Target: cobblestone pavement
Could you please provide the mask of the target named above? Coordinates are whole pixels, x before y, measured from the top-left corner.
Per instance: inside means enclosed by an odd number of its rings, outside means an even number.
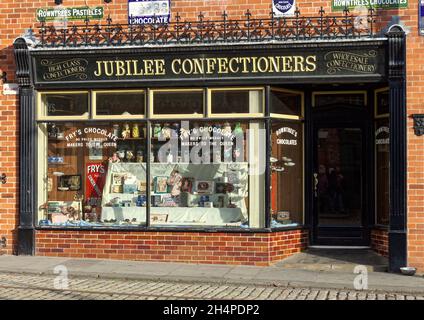
[[[87,278],[69,278],[68,287],[63,290],[55,289],[55,285],[66,284],[54,276],[0,273],[0,299],[8,299],[19,300],[23,299],[58,300],[181,300],[190,299],[213,300],[225,299],[250,300],[373,300],[424,300],[424,295],[384,292],[360,291],[332,289],[306,288],[259,286],[229,284],[187,283],[163,281]]]

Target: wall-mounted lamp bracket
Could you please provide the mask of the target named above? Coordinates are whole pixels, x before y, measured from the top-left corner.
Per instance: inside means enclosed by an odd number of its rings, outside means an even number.
[[[414,126],[413,126],[415,134],[415,135],[419,136],[424,135],[424,114],[413,114],[412,117],[414,122]]]

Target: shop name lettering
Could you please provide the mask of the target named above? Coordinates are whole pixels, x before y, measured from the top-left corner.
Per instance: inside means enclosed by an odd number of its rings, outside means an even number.
[[[68,77],[75,76],[82,80],[87,79],[87,73],[86,75],[87,69],[88,61],[83,59],[73,59],[54,63],[52,61],[46,60],[42,60],[41,64],[47,68],[47,72],[43,73],[43,80],[57,80],[64,79]]]
[[[236,74],[240,73],[244,74],[259,73],[313,72],[317,68],[315,55],[309,56],[280,56],[258,57],[209,58],[201,58],[173,59],[170,63],[170,70],[175,75],[187,75]],[[144,60],[130,60],[96,61],[96,69],[93,73],[97,77],[154,76],[166,75],[167,71],[167,62],[163,59],[146,59]]]
[[[287,133],[295,137],[296,139],[287,139],[277,138],[277,139],[276,143],[280,145],[293,145],[293,146],[297,145],[297,139],[298,134],[296,130],[289,127],[282,127],[275,132],[276,136],[279,136],[284,133]]]
[[[367,74],[371,74],[375,72],[377,68],[374,57],[375,58],[378,52],[371,50],[368,52],[359,54],[340,51],[333,51],[326,54],[324,58],[326,62],[327,72],[329,74],[334,74],[341,71],[345,70],[357,73]]]

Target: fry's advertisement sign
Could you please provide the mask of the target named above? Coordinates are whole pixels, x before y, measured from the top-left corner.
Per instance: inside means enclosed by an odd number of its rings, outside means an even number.
[[[100,205],[101,198],[105,182],[106,173],[106,169],[104,164],[99,163],[86,163],[86,198],[90,205]]]

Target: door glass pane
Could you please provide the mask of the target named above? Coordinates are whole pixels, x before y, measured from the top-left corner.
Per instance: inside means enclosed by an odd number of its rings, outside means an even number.
[[[318,169],[316,191],[317,200],[318,220],[319,225],[357,225],[361,225],[362,197],[362,130],[359,128],[322,128],[318,130],[318,135],[317,139],[318,143],[317,149]]]

